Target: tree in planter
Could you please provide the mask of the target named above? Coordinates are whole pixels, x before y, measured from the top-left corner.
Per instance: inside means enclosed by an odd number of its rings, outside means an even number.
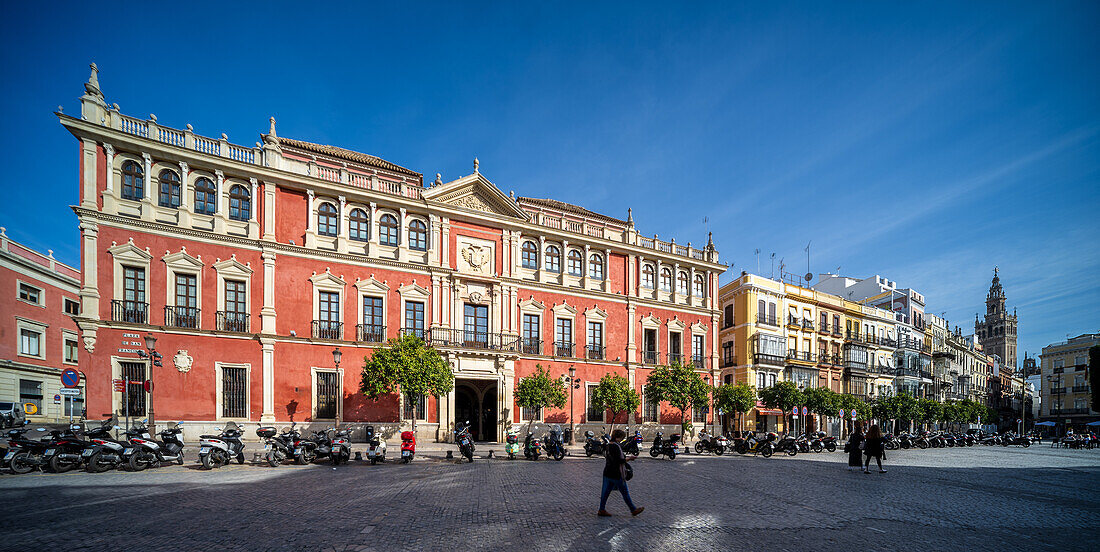
[[[848,394],[840,394],[840,407],[846,410],[855,410],[857,413],[857,421],[863,421],[869,420],[873,415],[871,404],[859,397]],[[851,418],[846,416],[849,420]],[[852,429],[854,430],[854,424]]]
[[[611,412],[611,432],[613,432],[616,420],[622,414],[636,411],[640,405],[640,396],[631,386],[629,381],[626,377],[615,374],[608,374],[602,377],[598,385],[593,391],[591,407]]]
[[[669,366],[658,366],[649,375],[644,389],[647,397],[660,402],[667,402],[680,411],[681,425],[683,433],[690,427],[685,421],[685,413],[688,408],[702,408],[706,406],[710,391],[710,387],[692,367],[684,366],[678,363],[674,363]]]
[[[803,394],[793,382],[787,381],[782,381],[760,391],[759,393],[762,403],[769,408],[777,408],[784,412],[784,423],[786,426],[788,413],[795,405],[801,405],[804,401]],[[790,424],[787,427],[787,433],[790,433]]]
[[[391,338],[384,347],[377,348],[369,360],[365,358],[361,376],[360,391],[370,399],[376,399],[383,395],[401,392],[410,400],[419,402],[421,398],[429,395],[438,397],[450,392],[454,386],[454,377],[450,365],[435,349],[425,345],[424,341],[412,335],[406,335],[399,338]],[[412,431],[416,431],[415,408],[412,420]]]
[[[544,369],[541,365],[536,365],[535,372],[531,375],[521,379],[517,384],[514,392],[516,405],[521,408],[526,408],[538,410],[547,407],[563,408],[566,404],[567,396],[565,390],[565,384],[562,379],[551,377],[548,370]],[[529,423],[528,431],[530,432],[534,422],[533,418]]]
[[[923,398],[916,401],[916,414],[913,418],[923,424],[930,424],[942,420],[945,416],[945,405],[932,399]]]
[[[840,400],[838,394],[826,387],[816,387],[804,390],[803,392],[804,403],[810,412],[819,417],[834,415],[836,411],[840,408]]]
[[[745,382],[739,382],[735,384],[724,384],[715,389],[713,395],[714,409],[729,413],[737,413],[739,431],[743,431],[743,416],[755,406],[757,400],[756,389]]]

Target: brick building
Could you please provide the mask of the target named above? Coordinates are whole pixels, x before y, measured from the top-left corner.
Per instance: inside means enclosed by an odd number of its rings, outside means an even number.
[[[0,388],[0,403],[15,403],[25,410],[26,418],[34,422],[54,422],[69,418],[70,411],[79,418],[83,408],[83,394],[71,400],[54,400],[61,386],[60,375],[65,368],[76,368],[80,359],[78,330],[73,318],[79,311],[80,271],[53,259],[52,251],[42,254],[9,239],[4,229],[0,227],[0,314]]]
[[[88,376],[89,417],[128,409],[140,417],[153,408],[159,420],[187,420],[193,431],[203,431],[232,420],[249,424],[293,421],[326,426],[338,421],[383,423],[387,433],[415,414],[422,437],[446,439],[457,421],[471,421],[476,439],[499,440],[510,423],[522,421],[511,394],[517,381],[541,364],[562,377],[574,368],[579,385],[567,409],[527,414],[549,422],[603,425],[604,413],[586,409],[589,386],[610,372],[626,375],[639,391],[658,358],[642,354],[641,340],[653,338],[656,350],[690,361],[713,380],[717,375],[717,311],[714,302],[721,265],[712,242],[698,248],[639,235],[630,214],[624,221],[555,200],[518,197],[503,193],[480,172],[476,159],[472,174],[444,183],[439,175],[426,187],[420,173],[368,154],[277,136],[274,120],[253,148],[176,129],[126,116],[104,100],[93,65],[79,118],[58,114],[61,124],[80,141],[80,202],[74,208],[80,222],[84,271],[80,293],[84,315],[78,320],[87,350],[79,363]],[[371,402],[358,393],[360,364],[381,343],[402,333],[418,334],[452,362],[457,388],[447,396],[409,405],[397,396]],[[121,376],[154,382],[151,396],[136,385],[128,406],[110,384]],[[673,421],[665,410],[649,401],[630,421],[649,424]],[[141,354],[145,335],[154,335],[164,366],[152,366]],[[333,362],[336,347],[342,352],[342,364]]]

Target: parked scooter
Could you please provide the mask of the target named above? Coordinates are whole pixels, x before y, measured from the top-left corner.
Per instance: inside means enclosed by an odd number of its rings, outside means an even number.
[[[366,452],[367,460],[373,465],[379,462],[385,462],[386,448],[386,444],[385,440],[380,438],[375,432],[374,426],[368,425],[365,429],[366,439],[368,448]],[[350,454],[350,439],[349,441],[350,430],[342,430],[334,436],[332,447],[333,465],[339,464],[338,457],[342,458],[345,463]]]
[[[758,453],[766,458],[772,456],[775,451],[775,441],[777,436],[774,432],[770,432],[762,439],[758,439],[753,433],[749,433],[745,439],[736,450],[740,454],[746,454],[751,452],[755,455]]]
[[[182,429],[178,423],[170,424],[168,428],[158,432],[159,441],[152,438],[147,428],[140,421],[127,432],[135,451],[130,455],[128,464],[132,470],[139,471],[152,467],[158,467],[165,462],[175,462],[182,466],[183,462],[185,444],[180,436]]]
[[[671,460],[675,460],[680,442],[681,434],[671,434],[667,440],[663,439],[663,432],[657,432],[653,443],[649,451],[651,456],[655,458],[661,455],[667,456]]]
[[[565,457],[566,453],[562,436],[562,431],[559,424],[555,424],[550,426],[548,434],[543,438],[543,447],[547,456],[553,458],[557,461],[561,461]]]
[[[626,437],[621,444],[624,454],[636,456],[640,454],[640,449],[644,440],[639,430],[635,430],[633,434]]]
[[[586,456],[590,457],[594,455],[603,456],[606,450],[607,445],[609,442],[609,436],[605,434],[598,440],[597,440],[593,431],[589,430],[585,432],[586,441],[585,439],[584,449]]]
[[[699,434],[699,440],[695,445],[695,452],[701,454],[704,452],[710,452],[718,455],[722,455],[726,449],[729,441],[723,436],[713,436],[704,429]]]
[[[57,473],[63,473],[78,467],[83,463],[82,452],[91,444],[84,440],[82,426],[73,423],[64,433],[56,430],[50,432],[52,437],[48,448],[43,454],[46,465],[50,471]]]
[[[403,431],[400,435],[402,441],[401,446],[401,454],[402,462],[407,464],[412,461],[415,454],[415,434],[411,431]]]
[[[276,428],[272,426],[264,426],[257,428],[256,433],[264,442],[265,459],[271,467],[276,467],[283,463],[287,459],[292,457],[291,448],[293,442],[299,440],[300,436],[295,428],[296,423],[292,423],[290,430],[281,434],[277,434]]]
[[[35,469],[45,467],[47,463],[44,454],[52,441],[52,437],[46,436],[39,440],[28,439],[24,434],[28,432],[30,428],[23,427],[11,429],[7,433],[9,447],[5,452],[0,467],[11,469],[15,474],[25,474]],[[47,431],[43,428],[37,428],[33,431],[44,433]],[[30,422],[25,420],[23,426]]]
[[[469,420],[462,427],[458,428],[454,431],[455,441],[458,445],[460,455],[468,459],[469,462],[473,462],[474,444],[469,432]]]
[[[520,444],[518,435],[519,433],[519,426],[513,425],[506,432],[506,442],[505,451],[509,458],[509,459],[514,460],[517,456],[523,452],[523,446]]]
[[[200,435],[199,461],[206,470],[229,464],[232,459],[236,459],[239,464],[243,464],[245,459],[243,454],[244,446],[240,439],[243,432],[236,423],[229,421],[218,435]]]
[[[775,452],[785,452],[789,456],[795,456],[798,452],[798,445],[795,438],[789,434],[785,434],[775,445]]]
[[[524,444],[523,451],[525,459],[537,461],[541,453],[541,443],[539,439],[533,437],[532,429],[528,431]]]
[[[116,469],[123,465],[128,464],[129,456],[133,449],[130,443],[117,440],[110,434],[117,424],[117,417],[113,416],[104,421],[99,428],[87,431],[86,436],[92,445],[82,452],[86,470],[91,473],[99,473],[112,469]]]

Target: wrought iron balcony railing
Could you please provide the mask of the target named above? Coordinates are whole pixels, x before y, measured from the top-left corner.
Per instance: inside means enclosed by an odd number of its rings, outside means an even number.
[[[592,359],[601,360],[605,358],[605,347],[601,345],[590,345],[585,346],[586,352],[586,359]]]
[[[430,331],[430,342],[433,347],[450,347],[520,352],[520,336],[514,334],[500,333],[490,333],[473,330],[432,327]]]
[[[386,341],[386,328],[384,325],[370,324],[358,324],[356,328],[357,330],[357,341],[365,343],[382,343]]]
[[[144,302],[121,300],[111,300],[112,312],[112,320],[118,322],[124,322],[148,324],[148,310],[149,304]]]
[[[574,358],[574,343],[570,342],[562,342],[556,341],[554,344],[554,356],[559,357],[570,358]]]
[[[164,310],[165,326],[196,329],[200,327],[200,309],[195,307],[177,306],[165,306]]]
[[[343,323],[339,321],[327,320],[312,320],[312,337],[318,339],[330,339],[337,340],[342,339]]]
[[[216,311],[216,328],[220,331],[227,331],[245,333],[249,332],[249,317],[248,313],[229,311]]]
[[[651,350],[649,351],[643,351],[642,356],[642,362],[645,364],[658,364],[659,352]]]
[[[775,315],[759,315],[758,313],[757,323],[763,325],[768,325],[778,327],[779,325]]]
[[[520,344],[521,346],[521,352],[526,355],[542,355],[542,340],[531,338],[521,338]]]

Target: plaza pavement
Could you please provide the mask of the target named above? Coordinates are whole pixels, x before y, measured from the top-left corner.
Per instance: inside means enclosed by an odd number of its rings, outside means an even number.
[[[4,519],[5,550],[522,550],[916,550],[1096,550],[1100,529],[1100,450],[1060,450],[1042,445],[1028,449],[993,447],[888,452],[887,474],[848,473],[843,453],[800,454],[796,457],[678,456],[676,460],[639,458],[630,488],[634,500],[647,511],[633,519],[616,493],[608,503],[614,518],[596,518],[602,459],[571,456],[560,462],[480,458],[471,464],[443,460],[435,451],[410,465],[353,463],[334,469],[328,465],[266,467],[248,464],[204,472],[189,464],[139,472],[0,475],[0,519]]]

